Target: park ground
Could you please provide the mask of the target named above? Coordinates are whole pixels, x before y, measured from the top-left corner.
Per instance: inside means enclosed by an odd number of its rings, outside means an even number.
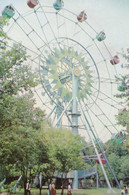
[[[107,191],[109,189],[105,188],[101,188],[97,189],[85,189],[77,190],[73,190],[72,195],[106,195],[108,194]],[[31,191],[31,195],[39,195],[39,189],[32,189]],[[120,191],[122,190],[114,188],[112,189],[117,193],[113,193],[116,195],[120,195]],[[23,190],[22,189],[17,193],[13,193],[14,195],[18,195],[23,194]],[[42,190],[42,195],[48,195],[48,191],[46,190]],[[1,192],[0,191],[1,195],[9,195],[9,193],[5,192]],[[56,190],[56,195],[60,195],[61,190]],[[64,190],[64,195],[67,195],[67,190]]]

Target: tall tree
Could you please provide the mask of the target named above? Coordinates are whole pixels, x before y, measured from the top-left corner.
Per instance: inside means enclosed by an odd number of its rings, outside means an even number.
[[[35,103],[31,89],[38,84],[37,75],[31,71],[31,69],[28,65],[27,56],[25,48],[20,44],[15,44],[10,47],[9,48],[8,43],[9,39],[7,35],[4,31],[4,27],[8,22],[5,17],[0,17],[0,120],[0,163],[5,166],[12,167],[16,164],[18,169],[22,173],[24,180],[24,189],[25,187],[25,183],[28,176],[28,168],[33,161],[33,165],[37,164],[37,159],[39,159],[38,155],[42,152],[37,152],[40,147],[44,148],[43,144],[39,146],[40,141],[38,135],[38,130],[40,130],[40,125],[44,118],[44,112],[40,109],[35,107]]]
[[[61,175],[62,181],[62,193],[63,195],[64,183],[63,184],[64,178],[65,180],[69,171],[83,169],[84,167],[84,161],[82,160],[83,152],[82,154],[82,149],[85,145],[86,144],[83,138],[78,135],[73,134],[70,130],[62,129],[55,129],[57,130],[51,129],[50,128],[46,135],[46,140],[49,140],[49,156],[51,160],[53,168],[54,171],[55,169],[57,173]]]

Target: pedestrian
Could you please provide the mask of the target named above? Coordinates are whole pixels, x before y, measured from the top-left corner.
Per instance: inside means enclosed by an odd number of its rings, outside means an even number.
[[[30,184],[28,179],[26,186],[27,195],[28,193],[30,195],[31,194],[30,189]]]
[[[72,189],[70,183],[68,183],[68,188],[67,195],[72,195]]]
[[[124,186],[125,194],[128,194],[128,191],[127,186]]]
[[[56,195],[55,185],[53,181],[51,188],[51,195]]]
[[[125,193],[124,188],[122,188],[121,191],[121,195],[124,195]]]
[[[51,191],[52,187],[51,181],[49,184],[48,195],[51,195]]]

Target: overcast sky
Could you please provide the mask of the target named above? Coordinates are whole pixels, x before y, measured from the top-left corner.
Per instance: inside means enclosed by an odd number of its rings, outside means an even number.
[[[96,28],[103,28],[108,37],[110,37],[109,42],[116,50],[120,50],[121,48],[125,48],[129,46],[129,1],[127,0],[76,0],[64,0],[64,6],[68,9],[76,13],[77,13],[82,10],[85,10],[88,16],[88,19],[93,19],[90,21],[94,22],[93,26]],[[0,0],[0,10],[3,10],[4,6],[9,5],[7,4],[12,4],[18,9],[20,13],[24,13],[30,9],[26,6],[26,0]],[[52,0],[40,0],[44,5],[47,1],[47,4],[52,5],[54,1]]]

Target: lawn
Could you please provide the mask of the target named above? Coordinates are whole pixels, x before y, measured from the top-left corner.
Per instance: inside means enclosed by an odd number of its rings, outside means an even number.
[[[109,189],[105,188],[100,188],[98,189],[87,189],[83,190],[85,189],[81,190],[80,189],[78,190],[74,190],[72,191],[72,195],[106,195],[108,194],[107,191]],[[39,190],[37,189],[32,189],[31,191],[31,195],[39,195]],[[116,192],[115,195],[120,195],[120,191],[122,190],[114,188],[112,189]],[[42,190],[42,195],[48,195],[48,191],[46,190]],[[23,190],[21,190],[17,193],[14,194],[17,195],[23,194]],[[60,195],[61,190],[56,190],[56,195]],[[64,195],[67,195],[67,190],[65,190],[64,193]],[[2,195],[7,195],[7,193],[2,193]]]

